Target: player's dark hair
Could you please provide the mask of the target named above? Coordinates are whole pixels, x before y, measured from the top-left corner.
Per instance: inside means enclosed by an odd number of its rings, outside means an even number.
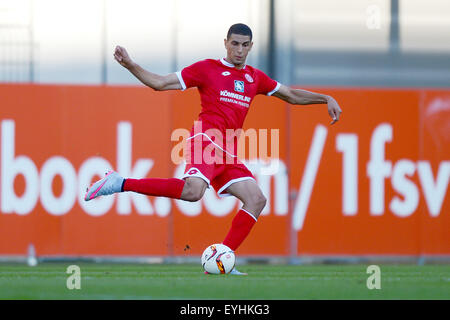
[[[237,34],[247,36],[251,37],[250,38],[251,41],[252,39],[252,32],[250,28],[246,25],[241,23],[236,23],[238,24],[233,24],[229,29],[227,35],[227,40],[229,39],[232,34]]]

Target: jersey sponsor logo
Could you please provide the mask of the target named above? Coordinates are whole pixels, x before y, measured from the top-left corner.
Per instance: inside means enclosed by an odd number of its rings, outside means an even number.
[[[227,97],[239,100],[246,102],[250,102],[252,98],[242,95],[227,91],[228,90],[223,90],[221,91],[220,92],[220,96]]]
[[[234,80],[234,90],[238,92],[242,92],[243,94],[244,90],[244,81]]]
[[[224,76],[227,76],[231,74],[229,71],[226,71],[222,72],[223,77]]]
[[[249,83],[253,83],[254,80],[253,79],[249,74],[245,74],[245,78]]]

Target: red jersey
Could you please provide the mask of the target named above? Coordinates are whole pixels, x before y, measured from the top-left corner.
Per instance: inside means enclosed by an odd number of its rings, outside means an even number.
[[[254,97],[258,94],[272,95],[279,89],[280,85],[277,81],[273,80],[263,72],[248,65],[241,69],[236,69],[234,65],[223,59],[216,60],[212,59],[206,59],[193,64],[176,73],[183,90],[193,87],[197,87],[200,94],[202,108],[197,120],[201,122],[201,133],[212,128],[217,129],[225,135],[227,129],[237,130],[242,128],[244,121]],[[198,132],[193,129],[191,133]],[[228,150],[234,153],[235,150]]]
[[[177,75],[182,86],[183,90],[193,87],[197,87],[201,97],[201,104],[202,108],[198,118],[202,123],[210,128],[216,128],[221,130],[242,128],[244,121],[253,98],[258,94],[262,94],[271,95],[279,89],[280,84],[270,78],[263,72],[248,65],[241,69],[236,69],[233,64],[229,63],[223,59],[218,60],[206,59],[193,64],[183,69]]]

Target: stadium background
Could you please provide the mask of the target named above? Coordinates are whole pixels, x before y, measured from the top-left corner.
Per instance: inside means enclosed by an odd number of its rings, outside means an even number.
[[[330,127],[325,106],[290,106],[274,98],[257,97],[245,123],[245,129],[279,130],[279,169],[272,176],[261,173],[269,166],[270,155],[248,163],[269,201],[257,225],[238,253],[241,258],[283,260],[295,263],[333,259],[356,261],[363,259],[406,260],[411,261],[448,260],[450,253],[450,199],[448,192],[450,171],[450,4],[444,0],[422,1],[331,1],[199,1],[128,1],[126,7],[120,1],[21,1],[0,1],[0,88],[1,106],[0,255],[2,260],[22,260],[32,243],[39,259],[84,258],[141,261],[186,261],[197,258],[208,244],[221,241],[239,205],[233,198],[219,199],[210,189],[201,201],[193,203],[125,194],[87,203],[82,201],[86,186],[109,167],[135,177],[172,177],[181,175],[182,166],[171,162],[171,153],[177,142],[171,139],[172,130],[190,127],[200,109],[197,91],[155,93],[142,85],[113,60],[112,53],[116,44],[126,47],[133,59],[148,70],[163,74],[174,72],[200,59],[224,57],[223,39],[229,26],[237,21],[247,23],[254,31],[254,47],[247,62],[263,70],[282,83],[333,95],[343,108],[342,120]]]

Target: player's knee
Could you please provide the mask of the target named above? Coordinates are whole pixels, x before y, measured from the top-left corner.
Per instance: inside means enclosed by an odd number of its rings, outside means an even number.
[[[261,211],[263,210],[266,205],[267,201],[266,197],[264,195],[260,194],[257,199],[257,204]]]
[[[257,194],[251,196],[247,204],[250,207],[255,211],[255,214],[259,215],[259,214],[264,208],[267,202],[267,200],[265,196],[261,193],[257,193]]]
[[[202,192],[198,190],[192,190],[186,197],[184,200],[191,202],[195,202],[200,200],[203,196],[203,192]]]
[[[203,197],[206,187],[204,184],[199,183],[196,181],[192,181],[191,179],[187,179],[180,199],[191,202],[195,202],[199,200]]]

